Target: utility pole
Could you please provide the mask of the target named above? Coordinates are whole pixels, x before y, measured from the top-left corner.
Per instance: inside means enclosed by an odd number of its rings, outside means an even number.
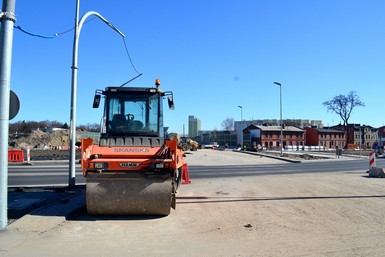
[[[281,157],[283,154],[283,132],[282,115],[282,87],[281,83],[277,82],[274,82],[274,84],[279,86],[280,88],[280,149],[281,147],[280,151]]]
[[[242,149],[244,148],[243,135],[243,131],[244,127],[243,122],[243,107],[239,105],[239,106],[236,107],[240,108],[241,112],[241,117],[240,124],[241,130],[240,128],[240,133],[237,130],[237,134],[239,133],[240,137],[240,144]]]
[[[243,119],[243,107],[241,106],[239,106],[237,107],[241,109],[241,123]]]
[[[79,12],[80,0],[77,0],[76,3],[75,26],[73,48],[73,54],[71,70],[72,68],[71,93],[70,130],[70,151],[69,170],[68,183],[70,188],[75,186],[75,160],[76,126],[76,109],[77,87],[78,59],[78,48],[79,40],[81,29],[85,21],[88,17],[93,15],[100,19],[107,25],[114,30],[124,38],[126,36],[121,32],[111,23],[98,13],[93,11],[90,11],[83,15],[79,21]]]
[[[0,14],[1,25],[0,34],[0,229],[5,228],[8,222],[7,207],[8,209],[8,154],[9,120],[10,98],[10,87],[11,67],[12,51],[13,29],[14,23],[16,22],[15,15],[15,0],[3,0],[2,7],[2,11]]]

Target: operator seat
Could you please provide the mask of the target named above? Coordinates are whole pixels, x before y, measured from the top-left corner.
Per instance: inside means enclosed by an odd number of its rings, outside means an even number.
[[[111,122],[111,129],[116,132],[122,131],[126,131],[128,128],[128,123],[124,115],[122,114],[115,114]]]

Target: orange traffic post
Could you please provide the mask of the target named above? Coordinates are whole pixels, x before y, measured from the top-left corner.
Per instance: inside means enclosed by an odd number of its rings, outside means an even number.
[[[182,184],[190,184],[191,182],[189,175],[188,168],[188,166],[186,162],[182,167]]]

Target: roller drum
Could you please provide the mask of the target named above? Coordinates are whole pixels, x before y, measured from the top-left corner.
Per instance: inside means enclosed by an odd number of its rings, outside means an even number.
[[[170,177],[164,178],[158,178],[149,178],[133,180],[122,178],[109,178],[87,179],[86,192],[86,196],[87,210],[90,215],[169,215],[172,203],[172,181]]]

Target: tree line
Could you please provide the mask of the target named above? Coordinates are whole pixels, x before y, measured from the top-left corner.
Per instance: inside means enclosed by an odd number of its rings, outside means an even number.
[[[37,129],[44,131],[50,128],[58,128],[69,129],[69,125],[66,123],[64,123],[56,121],[47,121],[49,120],[41,121],[27,121],[23,120],[23,121],[14,122],[9,124],[9,134],[28,134]],[[85,125],[78,125],[76,129],[81,130],[93,132],[99,132],[100,130],[100,124],[96,123],[89,123]]]

